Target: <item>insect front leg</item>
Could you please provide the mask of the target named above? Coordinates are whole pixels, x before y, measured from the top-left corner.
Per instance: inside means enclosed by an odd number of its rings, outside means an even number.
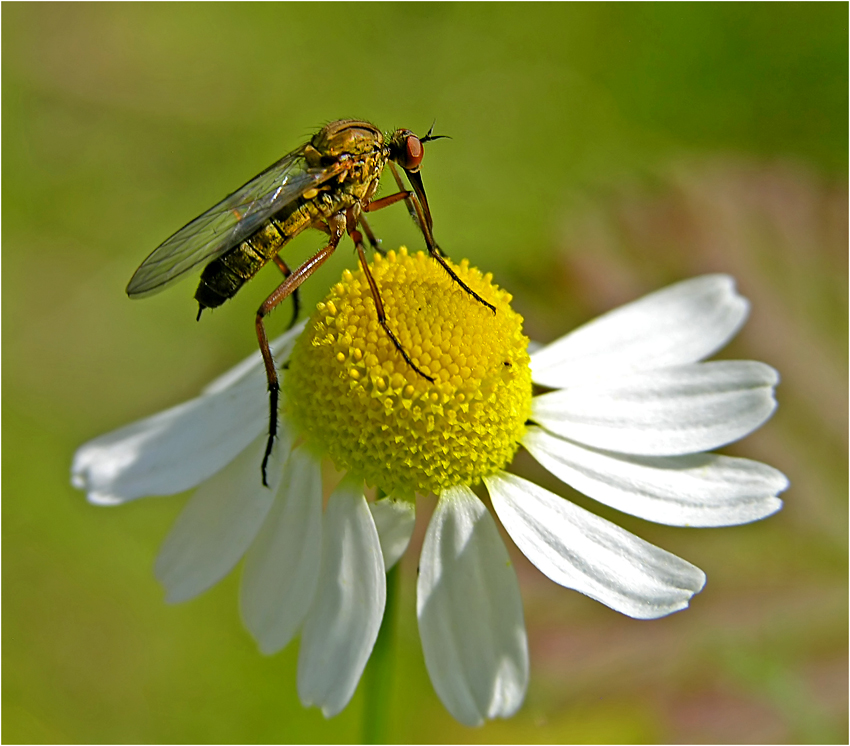
[[[279,395],[279,381],[264,326],[264,317],[289,296],[327,260],[337,247],[344,233],[345,227],[345,216],[338,213],[327,220],[331,236],[329,244],[323,248],[286,277],[284,281],[264,302],[257,311],[255,327],[267,377],[270,404],[269,431],[266,447],[261,467],[263,485],[268,486],[267,475],[267,466],[277,432]]]
[[[404,189],[403,185],[399,183],[401,191],[370,202],[364,207],[364,211],[374,212],[403,200],[408,201],[414,194],[408,190]]]
[[[480,303],[488,308],[495,314],[496,310],[494,306],[485,300],[463,282],[445,261],[445,254],[436,243],[434,239],[430,222],[426,218],[420,201],[416,195],[408,192],[405,202],[415,222],[420,229],[426,242],[426,246],[430,254],[444,269],[455,282],[470,295]],[[403,183],[394,164],[390,161],[389,166],[400,189],[403,189]]]
[[[413,194],[400,185],[401,191],[397,193],[369,202],[362,207],[363,212],[375,212],[402,200],[406,200]],[[380,254],[386,255],[380,245],[380,240],[376,238],[369,225],[364,214],[358,215],[358,222],[361,226],[366,234],[372,248]]]
[[[391,160],[388,165],[392,173],[400,192],[404,192],[408,195],[405,199],[405,203],[409,214],[414,223],[418,226],[424,235],[424,230],[413,204],[414,197],[413,193],[406,189],[402,180],[394,163]]]

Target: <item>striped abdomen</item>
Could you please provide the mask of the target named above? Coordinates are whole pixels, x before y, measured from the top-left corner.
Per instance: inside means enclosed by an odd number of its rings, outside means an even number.
[[[217,259],[209,263],[203,270],[195,296],[201,308],[217,308],[226,300],[233,297],[245,282],[249,280],[293,238],[320,216],[314,202],[300,199],[285,207],[265,224],[259,231]]]

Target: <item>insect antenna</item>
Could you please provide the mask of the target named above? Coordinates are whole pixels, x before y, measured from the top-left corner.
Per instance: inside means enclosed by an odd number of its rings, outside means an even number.
[[[449,136],[445,135],[432,135],[436,123],[435,119],[425,136],[418,139],[423,143],[433,141],[440,139],[453,139]]]

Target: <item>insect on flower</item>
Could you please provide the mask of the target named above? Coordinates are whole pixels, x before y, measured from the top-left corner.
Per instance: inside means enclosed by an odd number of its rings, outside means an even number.
[[[473,291],[451,270],[433,236],[433,223],[420,172],[425,143],[445,136],[432,135],[433,126],[423,138],[403,128],[385,137],[377,127],[363,120],[339,120],[326,125],[307,143],[294,150],[168,238],[147,257],[131,278],[126,290],[131,298],[144,297],[161,291],[200,266],[205,264],[195,298],[199,304],[198,319],[205,308],[216,308],[230,298],[270,260],[277,265],[285,279],[257,310],[255,326],[268,382],[270,408],[269,431],[262,467],[263,483],[267,485],[266,469],[277,431],[279,381],[264,326],[264,317],[291,294],[298,314],[297,288],[333,254],[345,232],[351,236],[370,287],[379,323],[407,364],[428,382],[434,380],[416,365],[390,329],[377,286],[368,268],[361,227],[373,249],[381,249],[364,215],[403,200],[423,235],[429,253],[466,292],[495,313],[495,308]],[[290,240],[307,228],[319,229],[329,236],[329,243],[292,272],[279,254]],[[374,199],[383,170],[388,164],[400,191],[385,197]],[[413,190],[406,189],[394,164],[404,169]]]

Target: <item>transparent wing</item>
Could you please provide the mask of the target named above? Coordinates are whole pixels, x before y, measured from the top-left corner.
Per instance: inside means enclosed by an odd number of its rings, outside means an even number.
[[[125,291],[132,297],[140,297],[158,292],[176,281],[195,268],[220,256],[252,235],[276,212],[305,193],[337,175],[344,167],[339,163],[326,168],[308,168],[304,156],[304,146],[284,157],[168,238],[149,255],[135,272]]]

